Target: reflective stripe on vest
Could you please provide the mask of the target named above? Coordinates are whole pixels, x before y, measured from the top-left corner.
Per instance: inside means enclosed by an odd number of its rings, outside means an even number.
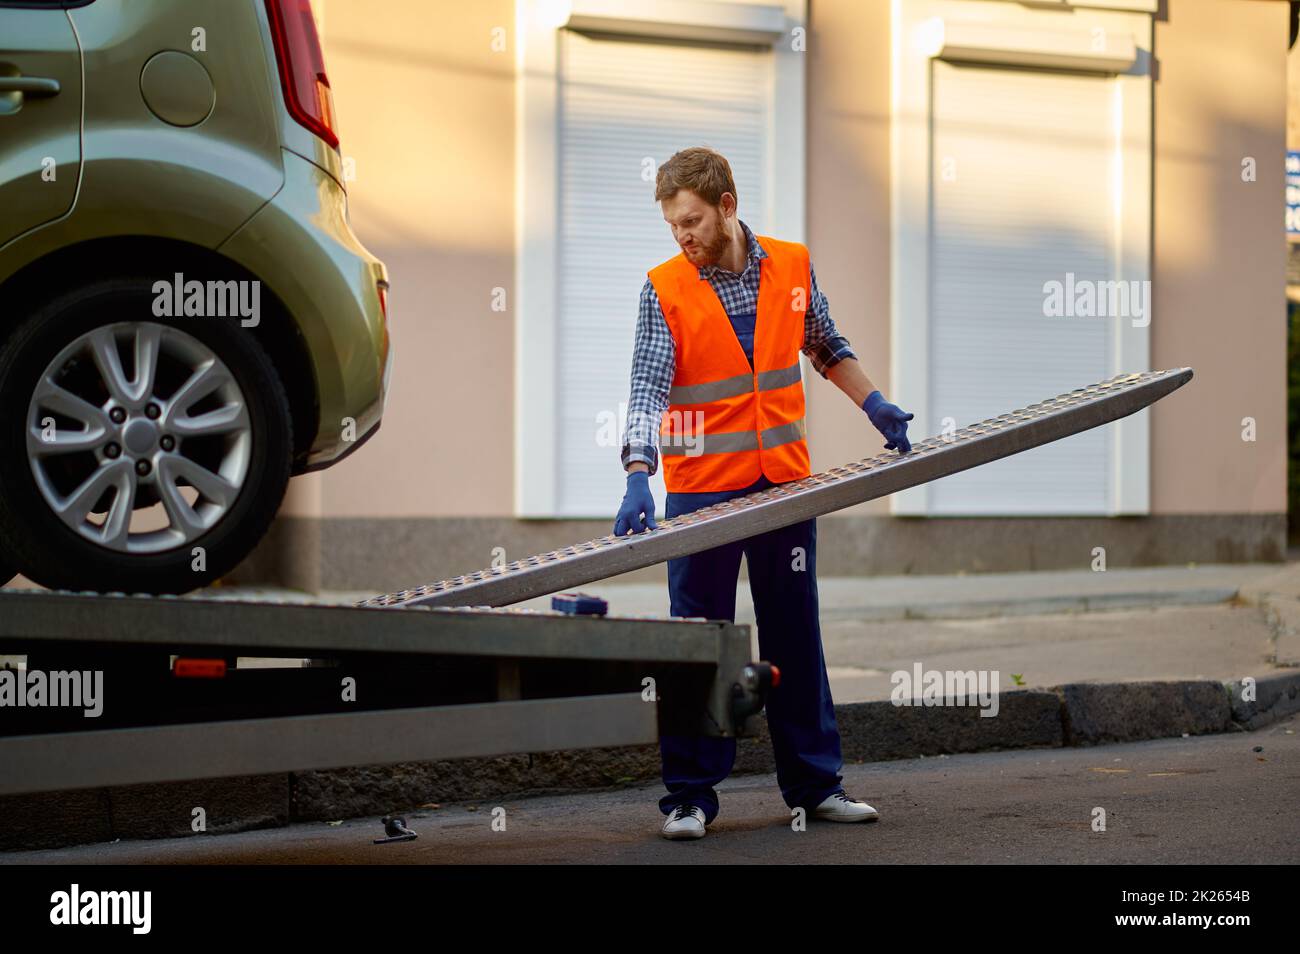
[[[755,449],[759,449],[760,444],[755,431],[746,431],[699,435],[690,434],[676,435],[661,440],[661,455],[687,455],[712,454]],[[761,432],[762,447],[766,449],[806,438],[805,418],[801,418],[796,421],[768,428]]]
[[[753,390],[754,375],[750,373],[729,377],[721,380],[692,385],[670,387],[669,403],[678,404],[704,403],[748,393]],[[757,375],[759,390],[768,390],[787,386],[800,380],[800,369],[797,361],[788,367],[773,371],[766,371]]]

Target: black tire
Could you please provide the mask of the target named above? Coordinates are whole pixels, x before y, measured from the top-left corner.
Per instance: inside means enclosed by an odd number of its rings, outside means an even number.
[[[183,593],[205,585],[229,572],[251,551],[265,533],[282,500],[290,474],[293,447],[291,415],[285,391],[273,365],[249,329],[242,327],[237,317],[154,317],[153,277],[103,279],[62,294],[27,317],[0,350],[0,445],[12,450],[0,456],[0,536],[6,539],[16,569],[43,586],[59,589],[153,593]],[[242,394],[249,428],[246,475],[224,513],[198,536],[168,550],[134,553],[111,549],[82,536],[56,516],[38,487],[25,447],[29,404],[43,372],[65,347],[93,329],[122,321],[152,322],[184,331],[224,363]],[[203,547],[206,566],[194,570],[193,547]]]

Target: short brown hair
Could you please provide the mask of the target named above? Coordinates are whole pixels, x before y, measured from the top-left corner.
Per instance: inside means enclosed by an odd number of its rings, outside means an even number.
[[[707,147],[690,147],[677,152],[658,168],[654,201],[659,202],[672,197],[681,188],[690,189],[712,206],[719,206],[722,193],[729,192],[738,199],[732,171],[726,158],[719,153]]]

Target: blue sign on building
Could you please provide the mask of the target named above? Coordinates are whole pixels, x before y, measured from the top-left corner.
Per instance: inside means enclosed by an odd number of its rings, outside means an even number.
[[[1300,151],[1294,151],[1288,150],[1286,156],[1286,234],[1291,235],[1300,235]]]

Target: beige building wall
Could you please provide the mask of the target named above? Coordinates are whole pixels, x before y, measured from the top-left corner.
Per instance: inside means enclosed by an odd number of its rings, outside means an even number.
[[[808,245],[817,270],[819,288],[826,294],[836,326],[849,341],[870,380],[889,398],[894,392],[890,376],[890,141],[891,25],[889,3],[858,3],[851,0],[813,0],[810,12],[807,115],[808,131],[807,199]],[[813,376],[806,400],[816,418],[810,422],[810,451],[815,471],[880,452],[880,442],[863,413],[831,384]],[[842,514],[888,514],[887,498],[854,507]]]
[[[1177,397],[1152,407],[1152,510],[1157,513],[1285,514],[1287,459],[1285,252],[1283,227],[1288,4],[1269,0],[1170,0],[1156,23],[1155,152],[1152,367],[1192,366],[1197,376]],[[1242,442],[1242,419],[1255,418],[1257,441]],[[1257,179],[1243,182],[1243,160],[1254,158]]]
[[[392,386],[381,432],[362,450],[323,475],[322,504],[326,517],[387,517],[510,514],[513,452],[513,317],[490,309],[494,287],[513,295],[514,201],[514,3],[508,0],[464,4],[435,0],[315,0],[323,8],[325,56],[340,124],[342,152],[355,161],[355,179],[348,184],[350,213],[356,234],[388,267],[391,281],[390,318],[395,355]],[[505,49],[493,50],[493,28],[504,29]]]
[[[489,308],[494,287],[513,295],[515,38],[512,0],[463,5],[439,0],[314,0],[324,13],[324,42],[346,156],[356,161],[349,199],[354,229],[390,269],[395,375],[383,429],[367,447],[328,473],[295,480],[277,533],[264,549],[259,571],[322,586],[385,587],[444,578],[487,565],[497,545],[512,559],[608,533],[618,501],[611,499],[608,521],[520,521],[512,517],[514,318]],[[1282,0],[1166,0],[1155,28],[1152,368],[1192,365],[1194,382],[1152,409],[1152,512],[1148,518],[895,518],[881,500],[823,518],[822,573],[936,572],[1078,565],[1080,535],[1108,547],[1110,564],[1281,558],[1285,538],[1286,402],[1282,159],[1286,136],[1287,4]],[[877,386],[889,396],[890,4],[881,0],[810,0],[807,75],[807,236],[832,314]],[[822,469],[879,450],[873,430],[835,387],[814,374],[807,387],[814,468]],[[1256,419],[1257,441],[1240,440],[1244,417]],[[1255,158],[1256,181],[1242,181],[1242,160]],[[503,28],[504,50],[493,50],[494,28]],[[629,345],[635,302],[628,302]],[[663,577],[658,566],[640,578]]]
[[[1287,148],[1291,150],[1300,149],[1300,43],[1290,49],[1287,55],[1287,129],[1286,138]]]

